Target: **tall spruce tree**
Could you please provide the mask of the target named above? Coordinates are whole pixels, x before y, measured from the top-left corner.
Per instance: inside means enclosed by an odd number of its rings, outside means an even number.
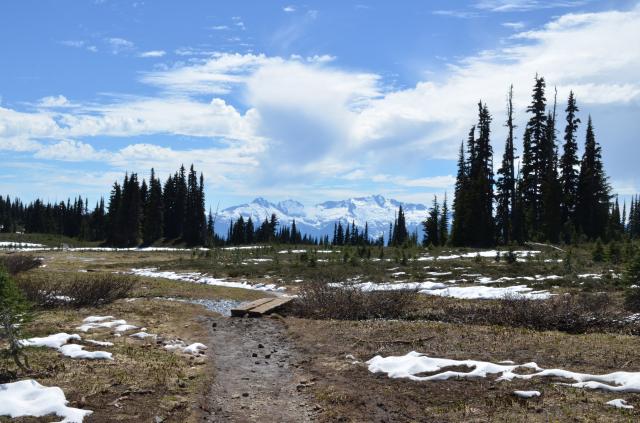
[[[430,246],[428,245],[436,246],[440,245],[439,233],[440,206],[437,199],[437,196],[434,197],[431,209],[429,211],[427,219],[423,223],[423,233],[424,231],[423,244],[425,246]]]
[[[151,244],[162,238],[163,234],[163,197],[162,188],[160,180],[156,178],[154,169],[152,167],[149,182],[149,189],[146,204],[145,202],[143,225],[143,243],[147,245]]]
[[[442,247],[448,242],[449,234],[449,210],[447,196],[446,191],[444,195],[444,200],[441,209],[441,214],[439,218],[438,225],[438,235],[439,243]]]
[[[577,201],[578,179],[579,174],[577,168],[580,163],[578,156],[578,144],[576,138],[576,133],[580,120],[576,115],[579,110],[573,91],[571,91],[568,98],[566,110],[566,124],[564,132],[564,136],[563,153],[560,160],[560,167],[561,173],[560,180],[562,188],[562,200],[561,204],[562,210],[561,220],[563,228],[563,235],[565,242],[571,242],[571,236],[575,231],[575,214]]]
[[[469,235],[469,245],[483,247],[494,245],[495,241],[494,235],[495,225],[493,214],[493,191],[494,185],[493,162],[493,153],[490,141],[490,130],[491,116],[485,103],[478,102],[478,137],[471,149],[471,155],[469,163],[469,179],[470,183],[468,197],[470,198],[469,205],[474,214],[472,225],[470,220],[466,229]]]
[[[543,140],[540,151],[541,157],[540,162],[542,179],[540,188],[541,202],[541,211],[540,215],[541,219],[541,230],[542,240],[558,243],[562,225],[561,218],[561,210],[562,188],[560,184],[558,173],[555,123],[556,119],[556,105],[557,89],[552,110],[547,114],[547,132],[546,136]]]
[[[515,159],[514,134],[513,107],[513,85],[511,85],[509,91],[507,99],[507,118],[505,126],[507,127],[507,137],[501,166],[498,172],[499,176],[496,185],[497,190],[496,197],[497,204],[496,213],[496,223],[497,235],[501,243],[508,244],[512,242],[514,238],[513,231],[514,219],[513,212],[516,200]]]
[[[542,197],[541,192],[542,181],[545,169],[542,150],[548,137],[545,89],[546,85],[543,77],[538,77],[536,74],[531,103],[526,109],[531,116],[527,124],[523,140],[524,145],[522,170],[523,176],[523,203],[527,238],[540,238],[541,226]]]
[[[455,246],[464,246],[467,242],[467,234],[465,231],[469,217],[472,212],[469,206],[467,197],[469,181],[467,167],[467,162],[465,156],[464,143],[461,143],[458,159],[457,172],[454,195],[453,210],[453,219],[451,237],[451,243]],[[469,142],[473,142],[475,127],[469,132]]]
[[[596,142],[591,117],[589,116],[587,127],[585,143],[585,150],[581,162],[578,183],[578,189],[576,215],[578,227],[582,233],[592,240],[605,237],[607,227],[610,196],[610,188],[603,167],[600,145]]]

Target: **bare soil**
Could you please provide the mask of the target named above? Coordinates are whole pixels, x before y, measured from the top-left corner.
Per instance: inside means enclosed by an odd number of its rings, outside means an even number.
[[[315,409],[311,404],[305,391],[313,382],[299,369],[302,359],[300,352],[290,340],[286,327],[278,318],[210,318],[211,326],[210,349],[213,359],[214,379],[202,419],[206,422],[305,422],[314,421]]]

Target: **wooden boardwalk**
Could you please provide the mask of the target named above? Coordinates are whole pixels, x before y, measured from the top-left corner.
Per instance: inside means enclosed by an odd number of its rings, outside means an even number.
[[[254,301],[240,306],[231,310],[231,317],[243,317],[247,316],[252,317],[260,317],[264,315],[272,313],[286,304],[292,301],[292,298],[286,298],[271,297],[259,299]]]

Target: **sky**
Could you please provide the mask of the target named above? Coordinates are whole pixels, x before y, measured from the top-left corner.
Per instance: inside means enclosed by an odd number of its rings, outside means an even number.
[[[486,102],[492,114],[492,141],[497,167],[503,152],[506,93],[513,83],[519,147],[535,75],[545,76],[549,101],[557,90],[559,138],[563,138],[565,98],[574,90],[583,122],[577,133],[582,146],[587,118],[591,114],[612,188],[624,197],[640,191],[640,137],[640,1],[519,0],[413,1],[332,0],[295,2],[266,1],[72,0],[5,0],[0,5],[0,195],[58,201],[81,194],[92,202],[109,193],[111,184],[129,171],[148,178],[152,166],[163,179],[183,164],[204,172],[208,207],[228,207],[261,196],[274,201],[293,198],[307,204],[377,194],[409,202],[429,203],[434,194],[452,193],[459,145],[476,119],[478,101]]]

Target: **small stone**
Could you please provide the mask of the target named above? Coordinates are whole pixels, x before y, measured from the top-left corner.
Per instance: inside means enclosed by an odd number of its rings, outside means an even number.
[[[270,359],[271,358],[271,354],[266,354],[265,357],[265,359]]]
[[[253,358],[254,356],[254,358],[258,356],[258,354],[257,353],[253,353],[252,356]]]
[[[258,343],[258,348],[264,348],[264,345],[260,343],[259,345]]]
[[[244,397],[248,397],[249,395],[249,393],[245,392],[241,395]]]

